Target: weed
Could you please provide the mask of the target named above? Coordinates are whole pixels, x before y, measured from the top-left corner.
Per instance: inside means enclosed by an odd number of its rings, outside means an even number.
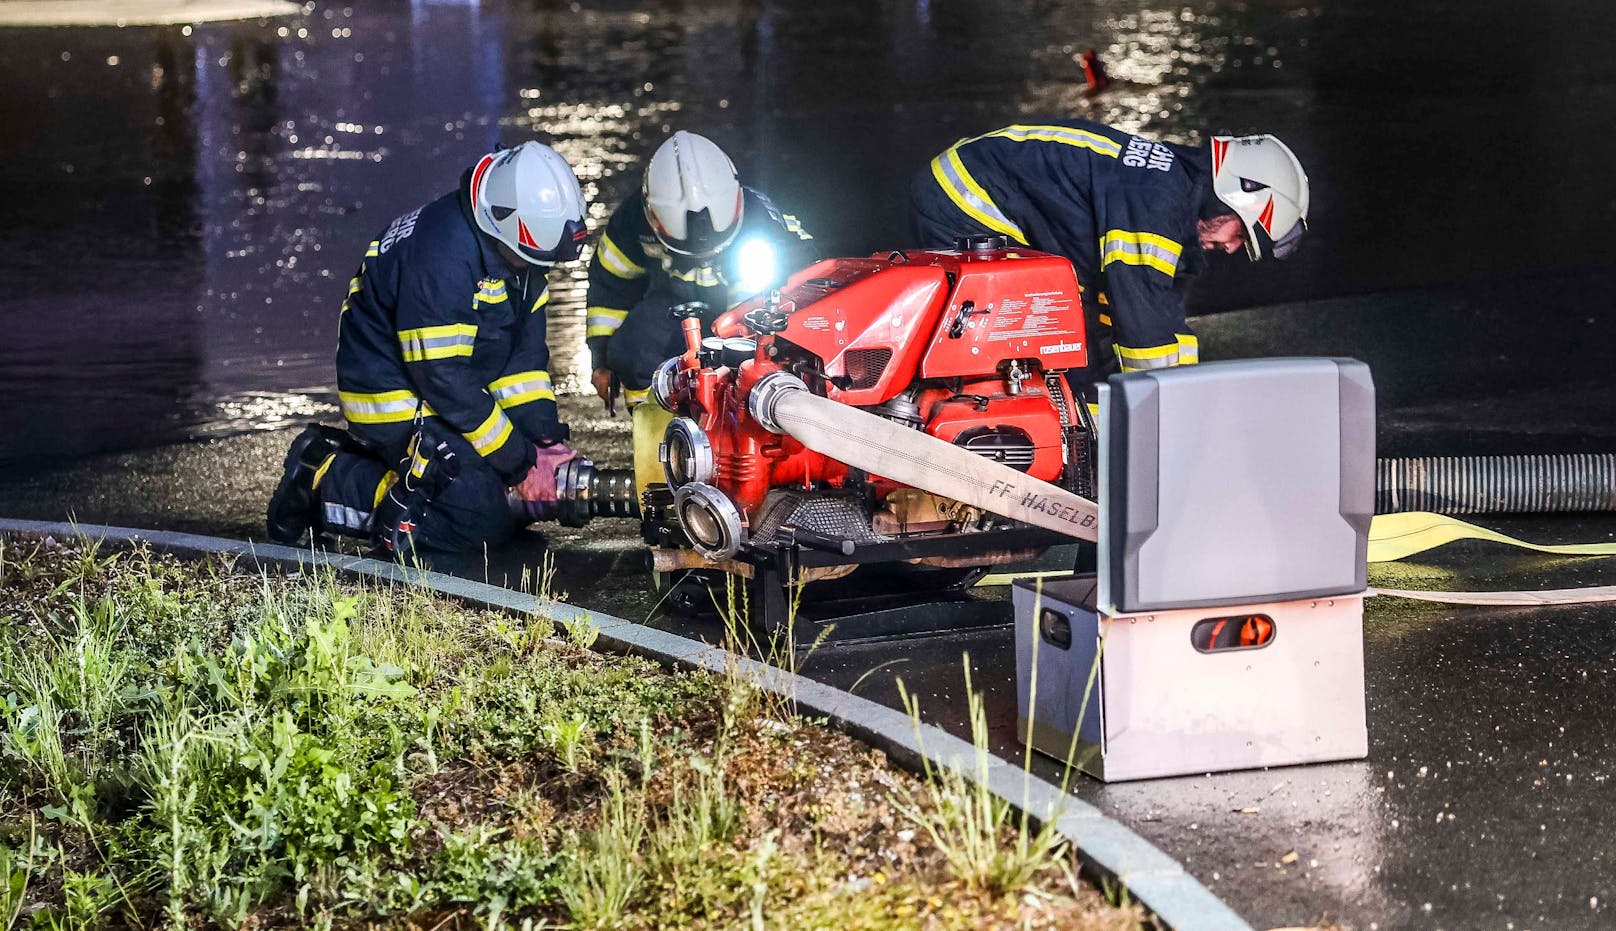
[[[973,688],[968,655],[963,665],[973,748],[970,762],[935,768],[928,762],[925,767],[926,783],[922,790],[899,787],[897,808],[922,827],[945,858],[952,874],[974,888],[998,894],[1019,893],[1040,871],[1065,856],[1066,840],[1055,828],[1058,812],[1049,812],[1036,830],[1025,810],[1018,814],[1010,803],[989,790],[990,751],[983,696]],[[920,712],[916,698],[899,681],[902,699],[913,724],[917,742],[922,740]]]
[[[219,561],[184,563],[136,549],[111,554],[84,542],[23,546],[0,536],[0,928],[161,927],[609,927],[905,927],[936,898],[939,929],[1017,925],[1017,900],[984,898],[958,883],[935,884],[958,811],[941,809],[909,776],[870,772],[873,757],[850,741],[792,718],[789,702],[765,696],[738,665],[723,675],[671,674],[643,661],[584,653],[598,632],[587,620],[558,632],[541,610],[525,617],[460,608],[411,585],[339,583],[327,569],[282,578]],[[993,809],[966,818],[980,835],[995,823],[1008,841],[1009,814]],[[919,818],[911,822],[873,786],[911,792]],[[926,828],[930,818],[946,844],[899,840],[901,824]],[[787,639],[761,651],[788,668],[797,658]],[[1034,833],[1006,856],[1035,861],[1041,843]],[[937,797],[981,804],[961,782]],[[733,595],[738,641],[748,603]],[[985,839],[966,860],[993,861]],[[554,565],[546,564],[536,584],[548,588]]]

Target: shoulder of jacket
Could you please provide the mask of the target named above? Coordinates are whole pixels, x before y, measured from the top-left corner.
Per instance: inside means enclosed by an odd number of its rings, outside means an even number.
[[[743,186],[743,190],[746,204],[743,225],[749,223],[769,223],[781,230],[805,241],[813,238],[802,226],[799,220],[793,215],[785,213],[765,194],[755,189]]]

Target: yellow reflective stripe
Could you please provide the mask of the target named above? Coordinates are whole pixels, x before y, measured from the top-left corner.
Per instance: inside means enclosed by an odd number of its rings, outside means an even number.
[[[555,400],[551,377],[547,371],[539,370],[532,370],[503,377],[491,383],[488,390],[501,407],[508,408],[539,400]]]
[[[1160,369],[1179,365],[1179,342],[1175,342],[1154,347],[1136,348],[1126,347],[1119,344],[1113,347],[1125,372]]]
[[[496,405],[487,419],[472,432],[463,434],[481,456],[487,457],[500,449],[513,433],[513,425],[500,407]]]
[[[597,251],[601,259],[602,266],[610,273],[620,278],[631,279],[643,276],[646,272],[644,268],[630,260],[619,246],[604,232],[600,239],[600,247]]]
[[[370,243],[365,254],[366,258],[373,257],[378,257],[380,253],[379,248],[380,244],[379,240]]]
[[[351,279],[350,286],[348,293],[350,297],[361,289],[361,275],[356,275]]]
[[[507,300],[508,296],[505,283],[502,279],[483,279],[479,284],[478,291],[473,301],[488,304],[500,303]]]
[[[710,266],[704,265],[684,272],[672,267],[666,268],[667,273],[678,279],[695,284],[701,287],[714,287],[721,283],[717,270]]]
[[[414,362],[472,355],[478,329],[475,324],[450,324],[398,331],[405,362]]]
[[[316,470],[311,483],[311,489],[317,489],[324,478],[326,474],[336,457],[335,453],[327,456]]]
[[[433,412],[429,405],[423,404],[414,393],[408,390],[396,390],[379,393],[363,393],[339,391],[339,401],[342,412],[349,423],[374,424],[413,421],[419,408],[421,416],[432,416]]]
[[[631,407],[637,405],[646,401],[649,395],[649,389],[630,389],[624,388],[623,395],[626,405]]]
[[[1198,336],[1181,333],[1177,335],[1178,343],[1179,365],[1197,364],[1199,360]]]
[[[379,506],[393,483],[397,480],[397,475],[391,471],[387,471],[382,477],[375,488],[373,502],[373,510]]]
[[[423,477],[430,460],[418,451],[412,453],[410,471],[411,476],[418,478]]]
[[[787,231],[796,234],[802,241],[808,241],[813,239],[812,235],[807,232],[802,226],[798,218],[790,214],[782,214],[783,225]]]
[[[932,171],[934,178],[945,193],[963,212],[988,228],[1011,237],[1020,244],[1026,245],[1027,241],[1021,230],[1009,220],[968,172],[959,157],[956,145],[932,160]]]
[[[1100,242],[1102,270],[1114,262],[1149,267],[1159,271],[1171,277],[1176,274],[1176,266],[1183,247],[1169,238],[1148,232],[1114,229],[1106,232]]]
[[[1015,142],[1036,141],[1060,143],[1088,150],[1104,156],[1115,158],[1121,154],[1121,143],[1095,132],[1057,125],[1028,125],[1016,124],[978,138],[1005,138]]]
[[[587,307],[586,314],[586,337],[605,336],[611,336],[622,324],[628,313],[626,309],[621,310],[602,306]]]
[[[548,304],[550,300],[550,292],[547,285],[540,295],[535,301],[530,309],[530,313],[536,312]]]

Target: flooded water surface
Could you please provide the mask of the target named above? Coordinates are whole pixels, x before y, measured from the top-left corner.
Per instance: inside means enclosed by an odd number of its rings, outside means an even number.
[[[1602,47],[1615,19],[1604,4],[1328,2],[1052,2],[965,0],[796,4],[753,0],[707,3],[395,2],[309,4],[301,18],[192,27],[0,30],[0,465],[30,470],[71,455],[268,427],[330,412],[336,306],[364,244],[393,217],[449,189],[469,162],[494,144],[545,135],[578,167],[596,228],[637,180],[644,157],[674,127],[709,133],[734,155],[747,181],[804,219],[825,255],[904,245],[904,192],[909,174],[956,137],[1031,116],[1081,114],[1178,141],[1197,141],[1211,132],[1270,130],[1289,140],[1315,180],[1312,242],[1301,259],[1273,268],[1221,262],[1194,300],[1205,311],[1606,262],[1616,185],[1598,137],[1616,116],[1616,66]],[[553,370],[574,391],[583,361],[581,268],[554,274]],[[1097,99],[1086,98],[1078,55],[1095,48],[1118,83]]]

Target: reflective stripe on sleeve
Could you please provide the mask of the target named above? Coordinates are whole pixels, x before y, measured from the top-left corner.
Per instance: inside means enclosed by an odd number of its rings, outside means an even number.
[[[471,443],[478,453],[484,457],[489,456],[501,449],[513,432],[513,424],[497,404],[487,419],[474,431],[462,435]]]
[[[473,324],[450,324],[398,331],[405,362],[416,362],[472,355],[478,328]]]
[[[422,417],[434,415],[432,409],[409,390],[397,390],[379,393],[363,393],[339,391],[339,401],[342,412],[349,423],[370,424],[405,422],[415,419],[418,408]]]
[[[550,293],[547,283],[543,290],[530,309],[530,313],[537,312],[548,304],[550,300]]]
[[[626,279],[636,279],[646,274],[646,270],[641,266],[631,261],[609,235],[603,233],[597,251],[603,267],[613,275]]]
[[[633,389],[623,388],[623,395],[626,406],[632,407],[644,402],[649,398],[649,389]]]
[[[1102,270],[1113,262],[1150,267],[1172,277],[1176,274],[1176,266],[1183,248],[1171,239],[1154,233],[1114,229],[1106,232],[1100,243]]]
[[[1027,240],[1020,228],[1006,217],[978,183],[972,178],[959,157],[957,144],[932,160],[932,173],[941,188],[959,209],[988,228],[1011,237],[1020,244],[1027,245]]]
[[[532,370],[514,374],[500,378],[489,385],[489,392],[501,407],[508,408],[539,400],[555,400],[551,377],[548,372],[541,370]]]
[[[1199,359],[1198,337],[1191,334],[1179,333],[1177,337],[1178,341],[1178,361],[1180,365],[1197,364]]]
[[[622,324],[628,313],[626,309],[622,310],[599,306],[586,308],[586,337],[611,336]]]
[[[1017,124],[988,134],[984,137],[1004,138],[1016,142],[1037,141],[1058,143],[1085,149],[1107,157],[1118,158],[1121,152],[1122,144],[1098,133],[1057,125],[1023,125]]]
[[[1179,342],[1137,349],[1118,345],[1114,347],[1123,371],[1125,372],[1164,369],[1180,364]]]
[[[380,254],[379,248],[380,244],[379,240],[370,243],[365,254],[366,258],[374,257],[378,257]]]

